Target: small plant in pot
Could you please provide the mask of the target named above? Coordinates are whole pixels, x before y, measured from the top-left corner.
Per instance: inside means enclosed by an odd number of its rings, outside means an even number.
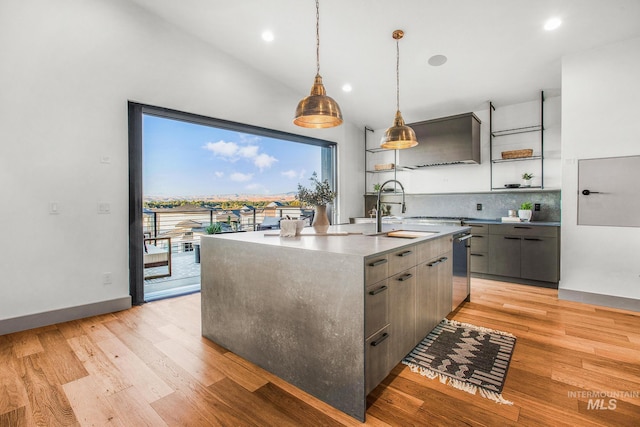
[[[533,205],[532,202],[523,202],[520,207],[518,211],[518,217],[519,217],[521,221],[528,222],[531,220],[532,214],[532,209]]]
[[[522,174],[522,183],[521,187],[530,187],[531,185],[531,181],[534,176],[532,173],[531,173],[526,172]]]

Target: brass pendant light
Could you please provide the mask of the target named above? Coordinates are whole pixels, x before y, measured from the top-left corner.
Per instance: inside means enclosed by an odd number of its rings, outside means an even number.
[[[326,95],[326,91],[322,82],[322,78],[319,73],[320,69],[319,56],[319,0],[316,0],[316,49],[317,71],[310,95],[301,100],[297,107],[294,120],[294,124],[306,128],[327,128],[341,125],[343,122],[342,114],[339,105],[330,97]]]
[[[412,128],[406,125],[399,109],[399,40],[403,38],[404,34],[403,30],[396,30],[392,33],[392,37],[396,40],[397,55],[396,76],[397,100],[397,109],[393,125],[392,127],[388,128],[382,138],[380,147],[384,149],[404,149],[414,147],[418,145],[418,142],[415,133]]]

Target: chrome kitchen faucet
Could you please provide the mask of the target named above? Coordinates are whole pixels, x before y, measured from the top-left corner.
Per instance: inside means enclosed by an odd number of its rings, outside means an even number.
[[[405,197],[405,191],[403,186],[401,182],[395,179],[391,179],[383,183],[378,190],[377,196],[376,209],[376,232],[378,233],[382,231],[382,215],[380,199],[383,189],[388,183],[395,182],[401,187],[402,191],[402,195],[401,212],[404,213],[406,212]]]

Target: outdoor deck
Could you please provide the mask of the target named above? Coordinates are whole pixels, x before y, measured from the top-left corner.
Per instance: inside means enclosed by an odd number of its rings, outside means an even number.
[[[173,252],[171,258],[172,268],[172,272],[171,276],[152,279],[145,279],[144,286],[145,301],[153,300],[181,294],[185,294],[200,291],[200,264],[195,262],[195,251],[188,252]],[[145,269],[145,277],[167,273],[167,267],[153,267]]]

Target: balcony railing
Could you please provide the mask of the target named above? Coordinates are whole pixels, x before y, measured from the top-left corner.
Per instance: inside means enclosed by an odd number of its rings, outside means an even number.
[[[305,219],[307,226],[311,224],[313,217],[313,210],[284,206],[255,209],[235,210],[218,210],[206,208],[181,206],[177,208],[144,209],[143,218],[143,231],[146,244],[155,246],[153,251],[161,250],[168,254],[168,263],[162,265],[145,263],[145,285],[151,283],[157,284],[162,281],[184,281],[185,278],[199,276],[199,250],[200,236],[208,234],[207,229],[211,224],[220,223],[220,232],[225,233],[250,231],[268,229],[278,229],[280,220],[284,218]]]

